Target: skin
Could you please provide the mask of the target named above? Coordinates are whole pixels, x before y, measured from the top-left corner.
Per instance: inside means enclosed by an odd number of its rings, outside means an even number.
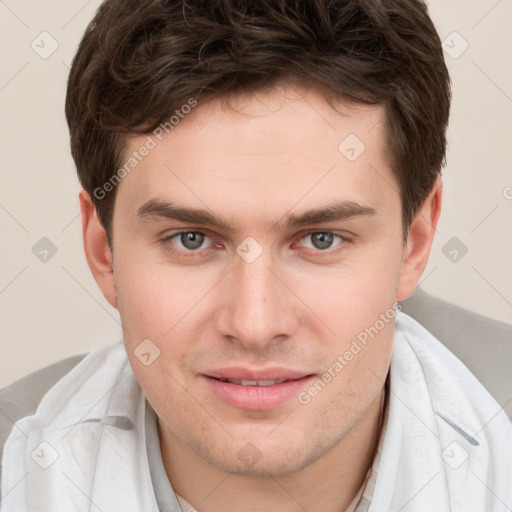
[[[407,244],[402,241],[400,189],[391,171],[385,138],[384,107],[351,104],[340,99],[333,110],[316,88],[277,86],[259,93],[234,96],[228,109],[217,99],[197,106],[118,184],[113,221],[113,260],[101,225],[88,193],[80,192],[85,253],[92,272],[106,299],[119,310],[124,330],[124,341],[131,367],[158,416],[160,442],[165,468],[174,489],[201,512],[233,511],[256,512],[271,510],[338,512],[348,506],[362,484],[377,447],[384,385],[390,362],[394,332],[393,319],[306,405],[294,399],[268,411],[251,411],[226,404],[213,396],[199,375],[205,371],[230,365],[292,368],[321,376],[349,347],[353,339],[414,290],[427,262],[441,208],[442,182],[438,180],[410,227]],[[169,219],[137,216],[137,209],[152,198],[175,202],[185,207],[206,209],[236,226],[235,231]],[[346,199],[373,208],[376,214],[291,228],[277,225],[285,216]],[[165,244],[160,240],[183,229],[206,233],[199,255],[175,238]],[[366,150],[352,163],[337,148],[351,132],[364,142]],[[142,365],[133,352],[148,337],[160,349],[160,356],[149,366]],[[247,236],[254,237],[264,252],[249,264],[235,250]],[[250,468],[236,454],[250,441],[262,457]],[[327,232],[351,239],[334,237],[330,246],[322,249],[310,233]],[[147,136],[131,139],[129,153],[142,145]]]

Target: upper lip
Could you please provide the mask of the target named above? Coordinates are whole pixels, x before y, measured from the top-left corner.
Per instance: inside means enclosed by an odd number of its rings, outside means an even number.
[[[213,377],[219,379],[228,379],[251,380],[259,381],[262,380],[296,380],[310,375],[312,374],[302,371],[277,367],[265,369],[253,369],[241,367],[229,367],[205,372],[205,376]]]

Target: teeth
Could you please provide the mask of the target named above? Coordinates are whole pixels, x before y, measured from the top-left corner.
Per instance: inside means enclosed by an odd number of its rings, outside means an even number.
[[[246,386],[256,386],[258,385],[258,381],[254,380],[243,380],[242,378],[238,384]]]
[[[255,380],[233,379],[220,379],[220,380],[234,384],[246,386],[263,386],[261,387],[269,386],[281,383],[286,381],[288,379],[266,380]]]
[[[268,386],[273,385],[278,383],[280,382],[276,380],[260,380],[262,381],[257,381],[257,385],[260,386]],[[284,381],[279,381],[281,382],[283,382]]]

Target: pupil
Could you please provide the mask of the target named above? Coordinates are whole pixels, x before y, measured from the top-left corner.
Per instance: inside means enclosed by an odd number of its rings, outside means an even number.
[[[204,237],[204,235],[194,232],[181,233],[181,241],[183,245],[189,249],[196,249],[202,245]]]
[[[312,236],[313,244],[319,249],[323,249],[327,248],[332,244],[333,238],[333,234],[329,233],[315,233],[310,236]]]

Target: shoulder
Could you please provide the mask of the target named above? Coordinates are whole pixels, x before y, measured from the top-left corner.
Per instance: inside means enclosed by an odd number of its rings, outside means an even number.
[[[509,363],[512,358],[512,324],[492,319],[455,305],[429,294],[421,289],[417,289],[412,296],[401,302],[403,312],[415,319],[430,332],[464,363],[467,368],[471,371],[512,419],[512,374],[509,367]]]
[[[40,401],[49,389],[59,380],[75,367],[87,354],[80,354],[62,360],[29,374],[6,387],[0,390],[0,474],[3,447],[16,421],[24,417],[34,414]]]

